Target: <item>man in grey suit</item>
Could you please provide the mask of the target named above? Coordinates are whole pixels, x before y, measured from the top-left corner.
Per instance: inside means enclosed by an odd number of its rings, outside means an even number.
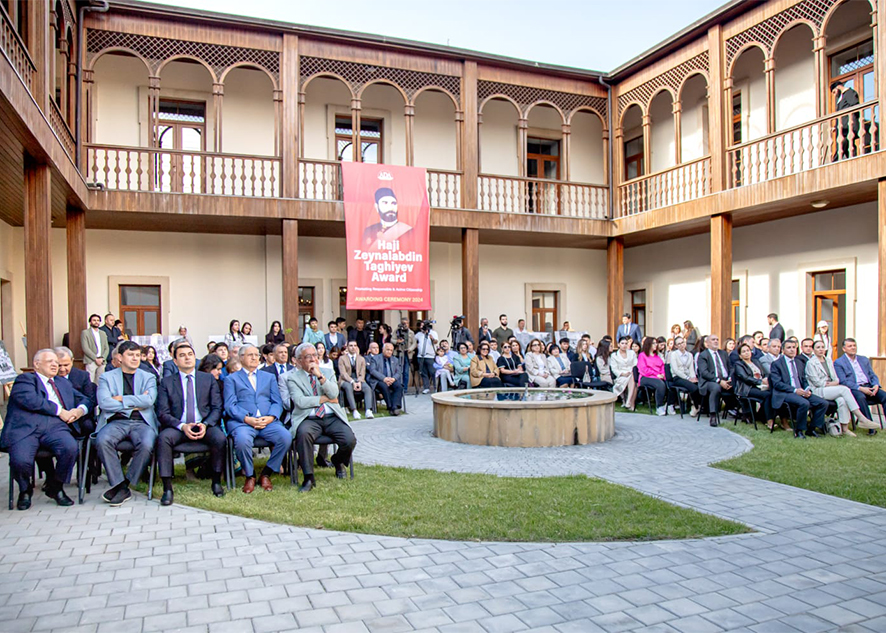
[[[303,343],[297,347],[294,358],[297,367],[279,378],[284,408],[291,411],[291,430],[296,445],[299,465],[304,473],[304,481],[298,492],[308,492],[316,485],[313,468],[314,443],[317,438],[324,435],[332,439],[339,448],[330,460],[336,469],[336,477],[344,479],[346,475],[346,465],[350,463],[352,453],[356,444],[356,438],[348,423],[346,414],[338,403],[338,390],[333,371],[320,368],[317,351],[313,344]]]
[[[381,354],[373,355],[369,361],[369,372],[372,379],[375,383],[374,388],[380,391],[388,409],[393,416],[398,416],[402,407],[403,385],[400,378],[401,374],[399,359],[393,356],[393,347],[392,343],[386,343]]]
[[[138,368],[141,362],[141,347],[132,341],[123,341],[114,351],[120,355],[121,367],[107,372],[100,377],[97,392],[97,402],[101,411],[96,440],[96,450],[106,471],[111,488],[102,495],[102,499],[113,506],[119,506],[132,496],[129,486],[131,482],[137,482],[150,460],[158,433],[158,425],[154,407],[157,396],[157,384],[154,375]],[[135,449],[125,478],[117,451],[118,445],[125,440],[130,441]]]
[[[109,344],[106,333],[100,327],[102,322],[100,315],[94,314],[89,317],[90,328],[82,330],[80,339],[85,367],[92,382],[97,382],[104,371],[106,366],[106,360],[110,354]]]

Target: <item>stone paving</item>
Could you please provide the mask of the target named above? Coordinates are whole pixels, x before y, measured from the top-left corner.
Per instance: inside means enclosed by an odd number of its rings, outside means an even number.
[[[533,450],[484,448],[452,444],[433,438],[429,398],[410,398],[408,417],[356,423],[359,462],[526,476],[584,473],[630,486],[671,502],[743,522],[760,531],[755,534],[685,541],[559,544],[452,542],[352,534],[275,525],[178,506],[164,508],[139,496],[117,510],[100,503],[101,483],[82,506],[60,509],[39,494],[30,512],[0,511],[0,631],[217,632],[394,633],[400,631],[455,633],[646,631],[653,632],[886,631],[886,510],[709,468],[706,464],[746,451],[750,445],[739,436],[689,420],[618,414],[616,438],[604,445]],[[7,495],[5,458],[0,494]]]

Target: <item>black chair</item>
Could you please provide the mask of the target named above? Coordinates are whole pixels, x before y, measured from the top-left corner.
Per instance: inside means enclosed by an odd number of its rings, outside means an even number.
[[[116,449],[119,454],[135,452],[135,446],[128,440],[124,440],[118,444]],[[91,491],[91,476],[86,476],[78,479],[80,486],[79,494],[82,498],[84,487],[87,493]],[[155,450],[152,449],[152,455],[151,464],[149,470],[149,484],[153,483],[155,472]],[[96,439],[98,432],[90,435],[86,441],[86,455],[88,455],[91,449],[93,441]],[[134,484],[137,482],[130,482]]]
[[[683,418],[685,411],[685,400],[689,398],[689,391],[687,388],[674,384],[673,383],[673,377],[670,365],[665,363],[665,374],[668,394],[673,393],[675,400],[679,403],[681,420]]]
[[[880,428],[883,429],[885,424],[883,422],[884,418],[884,408],[880,401],[875,398],[870,397],[866,397],[866,401],[873,413],[874,410],[879,410]]]
[[[337,445],[333,439],[324,435],[322,435],[315,439],[314,446],[336,446],[337,451]],[[349,469],[350,478],[352,481],[355,477],[354,472],[354,467],[353,454],[352,454],[347,465]],[[296,466],[295,471],[298,467],[297,454],[295,445],[293,442],[292,453]]]
[[[173,449],[173,458],[183,455],[202,454],[210,454],[210,446],[202,442],[188,441],[175,445]],[[225,473],[226,486],[229,490],[233,490],[232,480],[230,477],[230,471],[226,466]],[[156,465],[157,454],[156,445],[152,455],[151,473],[155,471]],[[149,481],[148,490],[148,500],[152,500],[152,492],[154,480],[153,475]],[[225,460],[227,465],[229,460]]]
[[[86,478],[85,469],[85,463],[84,440],[78,437],[78,456],[76,464],[76,475],[78,483],[78,503],[83,504],[84,500],[82,482]],[[41,459],[52,458],[53,454],[48,449],[39,449],[35,457],[34,471],[31,477],[31,488],[33,489],[37,480],[36,465],[36,460]],[[9,469],[9,510],[14,510],[15,488],[15,482],[13,478],[11,463]],[[0,452],[8,453],[8,450],[4,449]]]
[[[232,489],[236,486],[235,467],[235,457],[234,442],[232,437],[228,435],[227,468],[226,476],[229,488]],[[290,476],[290,484],[295,485],[297,481],[297,462],[295,459],[295,447],[293,442],[283,464],[284,472],[288,472]],[[271,449],[274,445],[261,437],[255,437],[253,441],[253,449]]]
[[[612,385],[601,380],[593,363],[588,361],[572,361],[570,364],[570,375],[573,379],[573,383],[579,388],[585,389],[612,390]],[[585,380],[586,375],[589,380]]]
[[[747,395],[738,398],[743,413],[746,412],[749,417],[748,423],[753,423],[755,430],[758,430],[756,416],[757,407],[762,407],[763,402],[762,398]],[[738,419],[737,417],[734,421],[734,426],[737,425]]]

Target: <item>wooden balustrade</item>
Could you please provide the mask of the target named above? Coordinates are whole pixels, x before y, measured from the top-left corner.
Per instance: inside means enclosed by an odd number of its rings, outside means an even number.
[[[5,3],[0,3],[0,27],[0,46],[8,58],[29,91],[33,94],[33,89],[36,78],[36,68],[25,46],[5,10]]]
[[[76,141],[71,130],[65,121],[54,100],[50,99],[49,118],[51,126],[56,135],[72,160],[74,159],[76,152]]]
[[[299,198],[317,200],[338,201],[343,200],[343,194],[341,180],[341,166],[339,162],[335,161],[308,159],[299,159]]]
[[[863,105],[824,117],[815,121],[728,148],[726,157],[727,187],[732,188],[757,183],[797,173],[880,150],[879,133],[879,102],[870,102]]]
[[[618,216],[623,217],[699,198],[711,193],[711,157],[707,156],[693,161],[681,164],[669,169],[634,179],[618,186]]]
[[[481,174],[479,178],[478,197],[478,209],[506,213],[533,213],[595,219],[605,219],[608,214],[608,190],[607,186],[543,179],[513,177]]]
[[[123,147],[90,144],[85,146],[87,151],[85,175],[87,181],[102,184],[106,189],[210,194],[217,195],[259,197],[279,197],[281,160],[276,157],[211,153],[164,149]]]
[[[440,208],[450,208],[454,209],[461,208],[461,180],[462,176],[461,172],[456,171],[434,170],[427,170],[428,192],[429,202],[431,207]]]

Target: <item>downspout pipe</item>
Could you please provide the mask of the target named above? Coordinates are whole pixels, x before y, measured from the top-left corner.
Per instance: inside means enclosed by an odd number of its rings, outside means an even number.
[[[614,170],[615,166],[613,162],[613,149],[615,140],[613,122],[612,97],[612,89],[611,85],[607,83],[601,75],[598,79],[599,84],[605,87],[607,91],[607,115],[610,140],[608,146],[609,176],[608,189],[609,187],[609,208],[608,219],[614,219],[613,207],[614,201]]]
[[[87,12],[105,13],[109,11],[109,0],[88,0],[90,1],[81,5],[78,10],[78,49],[76,75],[75,127],[76,140],[75,161],[78,170],[81,166],[82,144],[82,127],[81,123],[82,115],[82,64],[85,57],[85,34],[84,17]]]

